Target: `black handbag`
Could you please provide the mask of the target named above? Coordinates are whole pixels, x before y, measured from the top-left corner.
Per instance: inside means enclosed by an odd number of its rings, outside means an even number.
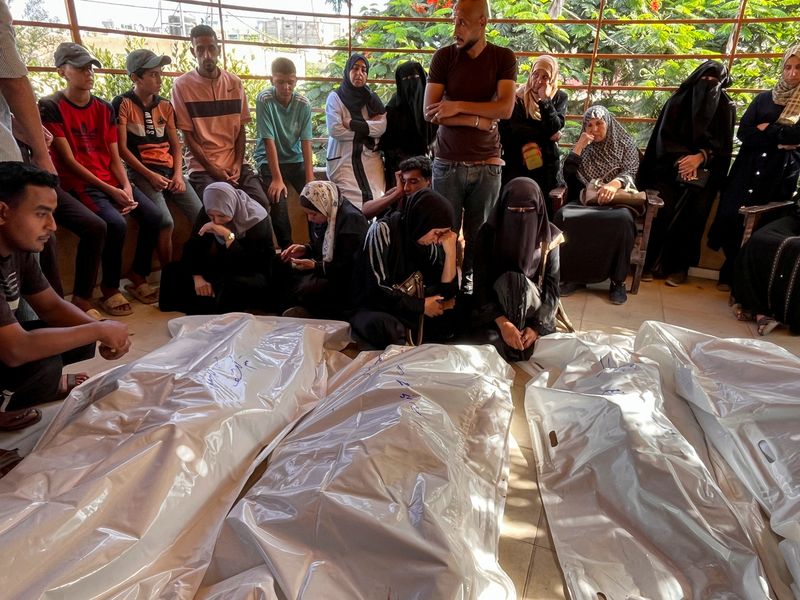
[[[676,176],[676,182],[685,186],[701,189],[706,187],[710,179],[711,171],[705,168],[697,168],[697,179],[687,180],[681,177],[679,173]]]
[[[425,290],[424,289],[423,277],[420,271],[415,271],[405,280],[398,284],[394,284],[392,288],[414,298],[424,299]],[[418,346],[422,344],[423,337],[424,311],[419,318],[416,340],[413,332],[410,328],[406,328],[406,337],[407,345],[412,346]]]

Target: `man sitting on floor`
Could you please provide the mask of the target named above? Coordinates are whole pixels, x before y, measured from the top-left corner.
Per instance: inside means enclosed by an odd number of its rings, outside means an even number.
[[[0,162],[0,388],[5,396],[11,395],[7,407],[15,413],[0,413],[0,430],[17,429],[36,422],[40,417],[39,411],[28,409],[32,405],[53,401],[87,379],[87,374],[62,375],[62,365],[93,358],[97,340],[101,343],[101,355],[110,359],[119,358],[129,350],[128,327],[112,320],[96,321],[74,305],[58,296],[44,277],[33,253],[41,251],[56,229],[53,213],[57,204],[55,188],[58,184],[58,177],[43,170],[16,162]],[[41,320],[20,323],[15,315],[21,296],[29,303]]]
[[[430,159],[426,156],[416,156],[403,160],[399,165],[395,176],[397,185],[389,190],[380,198],[365,202],[362,206],[362,211],[367,219],[374,217],[380,217],[392,210],[402,210],[404,201],[420,189],[431,187],[432,167]]]

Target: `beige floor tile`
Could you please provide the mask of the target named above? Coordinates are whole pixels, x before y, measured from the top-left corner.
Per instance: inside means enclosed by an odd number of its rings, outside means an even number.
[[[546,514],[543,506],[539,517],[534,543],[536,546],[546,548],[552,550],[554,546],[550,532]]]
[[[555,556],[551,550],[540,547],[535,547],[533,556],[528,573],[527,583],[523,600],[561,600],[565,598],[564,586],[562,573]]]
[[[716,290],[716,283],[710,280],[694,278],[689,278],[686,284],[674,288],[662,284],[661,296],[664,308],[683,309],[714,315],[726,315],[731,313],[728,303],[729,293]]]
[[[660,296],[656,293],[648,295],[653,296],[647,299],[629,294],[627,302],[623,305],[615,305],[610,303],[605,293],[588,292],[584,318],[594,321],[604,321],[619,318],[620,314],[628,316],[640,316],[646,318],[659,320],[663,319],[663,314]]]
[[[522,598],[524,593],[529,567],[532,561],[534,548],[531,544],[504,536],[501,536],[499,543],[499,563],[501,567],[511,579],[514,584],[516,592],[518,598]]]
[[[730,311],[726,313],[714,314],[686,309],[669,307],[665,305],[664,309],[665,317],[665,322],[719,337],[725,338],[738,337],[750,338],[752,336],[747,324],[736,320]]]
[[[563,307],[569,318],[576,327],[583,317],[587,294],[579,292],[561,299]]]
[[[520,447],[512,440],[510,451],[510,470],[509,483],[501,531],[502,536],[533,544],[536,537],[540,513],[542,509],[536,476],[534,457],[533,453],[530,449]]]

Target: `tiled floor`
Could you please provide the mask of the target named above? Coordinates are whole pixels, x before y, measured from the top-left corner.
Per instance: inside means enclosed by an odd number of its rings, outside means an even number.
[[[513,393],[515,412],[512,424],[511,475],[500,546],[500,562],[515,584],[520,600],[552,600],[564,597],[562,575],[555,556],[537,486],[535,464],[530,436],[524,416],[524,386],[529,377],[518,368]],[[723,337],[758,337],[753,323],[743,323],[735,320],[727,303],[728,294],[716,290],[715,283],[709,280],[690,278],[686,284],[678,288],[667,288],[661,280],[642,284],[639,293],[622,306],[611,305],[607,300],[607,291],[599,287],[579,292],[563,300],[566,311],[578,331],[597,330],[618,333],[634,333],[644,320],[659,320]],[[179,313],[161,313],[156,308],[136,305],[136,314],[125,319],[133,333],[132,350],[124,359],[133,360],[160,346],[169,339],[166,322]],[[800,355],[800,336],[790,336],[785,329],[778,328],[767,339]],[[98,358],[69,369],[73,372],[78,366],[92,375],[108,368],[111,364]]]

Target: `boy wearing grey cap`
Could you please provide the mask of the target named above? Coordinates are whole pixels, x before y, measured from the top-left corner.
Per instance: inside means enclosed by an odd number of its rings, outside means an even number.
[[[62,43],[57,47],[54,57],[58,72],[67,82],[66,88],[39,100],[39,106],[43,124],[53,136],[51,154],[64,189],[80,200],[106,223],[107,235],[102,255],[101,310],[112,316],[125,316],[133,312],[129,302],[119,289],[122,272],[122,252],[127,229],[125,215],[130,214],[140,223],[136,251],[131,273],[127,275],[133,283],[125,288],[142,303],[156,303],[159,294],[145,281],[152,269],[152,258],[162,221],[160,212],[154,203],[142,192],[132,188],[119,155],[116,125],[113,108],[105,101],[91,94],[94,81],[94,69],[102,64],[83,47],[74,43]]]
[[[183,148],[177,134],[173,107],[169,101],[159,95],[162,79],[162,67],[171,63],[170,57],[157,55],[148,49],[140,49],[129,53],[126,62],[126,69],[134,85],[132,89],[113,99],[112,105],[116,113],[120,156],[128,167],[128,174],[133,185],[146,194],[161,209],[162,223],[158,243],[158,256],[162,267],[172,260],[172,233],[174,222],[166,203],[167,199],[175,203],[193,226],[201,209],[201,202],[193,188],[187,184],[183,174],[182,163]]]

